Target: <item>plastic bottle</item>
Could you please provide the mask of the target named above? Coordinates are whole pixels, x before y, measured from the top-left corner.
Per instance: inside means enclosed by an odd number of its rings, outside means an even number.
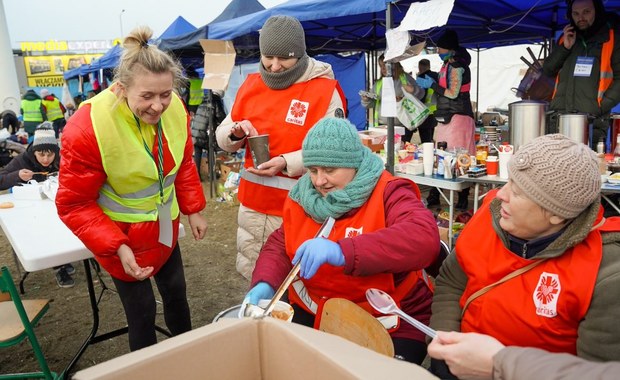
[[[605,152],[605,146],[603,138],[600,138],[598,143],[597,144],[597,149],[596,147],[597,154],[604,154]]]

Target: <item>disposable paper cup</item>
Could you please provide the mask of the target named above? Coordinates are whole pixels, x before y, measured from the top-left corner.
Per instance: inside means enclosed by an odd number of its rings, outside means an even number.
[[[503,179],[507,179],[509,178],[508,169],[507,165],[513,154],[512,150],[511,152],[498,152],[499,160],[499,177]]]
[[[488,156],[486,160],[486,165],[487,175],[490,176],[497,176],[498,172],[499,164],[497,157],[493,156]]]
[[[424,175],[433,175],[434,157],[434,144],[431,142],[421,144],[423,147],[423,157]]]
[[[253,161],[253,165],[255,168],[262,164],[266,162],[270,159],[269,148],[269,137],[268,133],[263,135],[249,137],[248,140],[250,150]]]

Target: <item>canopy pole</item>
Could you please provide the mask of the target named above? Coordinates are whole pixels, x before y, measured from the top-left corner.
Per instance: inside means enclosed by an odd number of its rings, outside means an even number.
[[[475,118],[477,118],[473,121],[477,122],[478,118],[480,117],[479,110],[479,98],[480,78],[480,48],[481,47],[477,46],[477,68],[476,73],[477,71],[476,79],[477,77],[476,90],[476,105]]]
[[[387,117],[387,151],[386,170],[393,174],[394,174],[394,117]],[[386,32],[392,28],[392,3],[388,1],[386,11]],[[386,62],[387,75],[385,79],[392,80],[392,62]],[[387,40],[386,42],[386,50],[387,48]],[[378,96],[382,96],[379,93]]]

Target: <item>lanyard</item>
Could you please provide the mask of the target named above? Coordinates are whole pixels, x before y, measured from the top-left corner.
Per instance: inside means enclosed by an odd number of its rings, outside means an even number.
[[[140,121],[138,117],[134,115],[135,120],[143,142],[143,145],[147,153],[153,160],[157,165],[159,185],[160,201],[162,205],[164,202],[164,198],[163,191],[164,187],[163,162],[163,153],[162,132],[161,119],[157,124],[157,133],[158,155],[158,159],[156,160],[151,150],[147,144],[142,133],[141,128]]]

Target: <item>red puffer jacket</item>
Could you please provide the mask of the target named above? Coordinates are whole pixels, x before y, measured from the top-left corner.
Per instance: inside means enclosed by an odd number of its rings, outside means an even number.
[[[81,107],[71,118],[63,131],[58,193],[56,197],[56,205],[61,219],[94,255],[98,262],[114,277],[124,281],[137,281],[125,273],[116,251],[122,244],[126,244],[133,250],[138,266],[154,266],[154,275],[168,259],[173,249],[158,242],[159,231],[158,222],[127,223],[112,221],[101,209],[97,203],[99,192],[107,177],[103,167],[101,156],[90,117],[91,106],[88,104]],[[188,118],[186,125],[188,129],[183,161],[178,171],[175,181],[175,190],[181,213],[187,215],[199,212],[207,205],[192,156],[193,150]],[[164,173],[168,173],[174,165],[169,151],[167,142],[164,137]],[[179,217],[173,223],[173,248],[177,242]]]

